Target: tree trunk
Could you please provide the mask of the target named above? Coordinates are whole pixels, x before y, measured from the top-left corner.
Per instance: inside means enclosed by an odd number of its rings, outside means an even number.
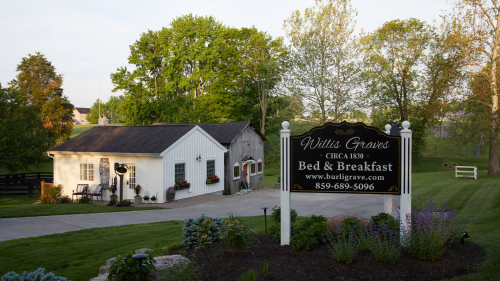
[[[493,102],[492,106],[491,127],[490,137],[489,152],[489,164],[487,176],[489,177],[496,176],[500,176],[500,173],[498,157],[498,132],[499,128],[498,119],[498,95],[493,94]]]
[[[492,93],[491,116],[491,129],[490,133],[489,156],[489,161],[487,177],[497,176],[500,176],[500,172],[498,158],[498,94],[496,74],[497,68],[497,63],[496,59],[497,55],[497,45],[495,44],[493,52],[493,58],[491,62],[491,87]]]

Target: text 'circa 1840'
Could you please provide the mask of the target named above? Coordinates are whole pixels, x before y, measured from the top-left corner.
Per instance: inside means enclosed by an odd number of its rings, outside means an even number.
[[[392,194],[400,194],[400,159],[401,142],[399,136],[390,136],[373,127],[367,126],[361,123],[351,124],[345,122],[338,124],[328,123],[320,127],[316,127],[306,134],[291,137],[291,192],[340,192],[363,193]]]

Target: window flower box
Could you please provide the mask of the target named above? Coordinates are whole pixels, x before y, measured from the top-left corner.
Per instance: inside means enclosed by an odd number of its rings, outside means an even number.
[[[190,183],[189,183],[186,181],[181,182],[177,181],[174,186],[174,189],[177,190],[181,190],[190,188]]]
[[[212,184],[220,182],[220,178],[215,175],[213,176],[211,176],[207,177],[206,182],[206,184]]]

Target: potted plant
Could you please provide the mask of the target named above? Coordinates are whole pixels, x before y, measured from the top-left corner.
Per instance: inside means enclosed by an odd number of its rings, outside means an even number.
[[[109,186],[109,191],[112,192],[112,195],[115,195],[116,190],[116,186],[113,184]]]
[[[142,187],[140,186],[142,185],[137,184],[134,188],[136,195],[136,197],[140,197],[139,194]]]
[[[186,189],[190,187],[190,183],[186,182],[188,181],[186,180],[182,182],[178,181],[176,181],[174,187],[175,190],[179,190]]]
[[[150,199],[148,195],[144,195],[146,196],[143,196],[143,198],[146,202],[147,201]]]
[[[220,181],[220,178],[215,175],[213,176],[208,176],[206,180],[207,185],[208,184],[211,184],[216,183]]]
[[[155,198],[157,197],[153,195],[151,198],[151,201],[154,202],[155,202],[157,198]]]

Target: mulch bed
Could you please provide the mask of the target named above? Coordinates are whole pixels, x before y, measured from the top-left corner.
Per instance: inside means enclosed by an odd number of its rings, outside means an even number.
[[[326,244],[321,244],[310,250],[294,251],[291,246],[281,246],[267,235],[254,236],[251,247],[247,251],[236,253],[232,256],[229,252],[218,252],[217,255],[221,266],[211,266],[203,251],[187,250],[183,248],[171,252],[168,254],[180,254],[193,260],[192,256],[195,255],[197,264],[202,265],[202,280],[240,280],[240,275],[251,268],[258,273],[257,280],[336,280],[340,281],[369,280],[439,280],[472,273],[477,266],[482,262],[483,256],[482,250],[477,246],[471,243],[455,244],[448,248],[444,255],[435,261],[426,261],[417,259],[404,252],[396,264],[389,264],[376,261],[372,253],[366,251],[358,253],[353,263],[348,265],[335,260],[330,252],[330,246]],[[269,274],[259,274],[259,269],[265,260],[269,261]]]

